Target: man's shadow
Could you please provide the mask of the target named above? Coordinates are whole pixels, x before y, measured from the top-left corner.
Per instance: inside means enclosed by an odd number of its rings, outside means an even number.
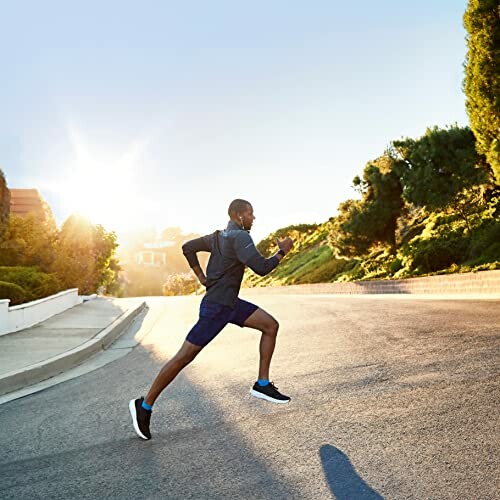
[[[357,473],[348,457],[339,449],[331,445],[322,445],[319,452],[324,474],[332,493],[337,500],[383,500],[383,497],[375,490],[368,485]]]

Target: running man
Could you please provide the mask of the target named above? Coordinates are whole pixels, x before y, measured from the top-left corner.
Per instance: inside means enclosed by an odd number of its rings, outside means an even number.
[[[153,405],[163,390],[167,387],[183,368],[193,361],[200,351],[221,332],[224,327],[229,323],[258,330],[262,333],[260,343],[260,357],[258,379],[250,391],[250,395],[276,403],[288,403],[291,398],[280,393],[277,388],[269,379],[269,372],[271,360],[274,351],[279,324],[270,314],[252,303],[242,300],[238,296],[246,265],[261,276],[267,275],[275,268],[293,246],[293,242],[289,237],[277,242],[279,249],[275,255],[267,259],[259,253],[249,233],[255,219],[252,206],[248,201],[237,199],[231,202],[228,211],[230,219],[226,229],[186,242],[182,248],[187,261],[199,280],[206,288],[206,293],[201,302],[199,320],[190,331],[178,353],[166,363],[158,374],[145,398],[142,397],[129,402],[129,407],[132,417],[134,430],[141,439],[151,439],[150,422]],[[197,255],[199,251],[210,252],[206,276],[201,268]]]

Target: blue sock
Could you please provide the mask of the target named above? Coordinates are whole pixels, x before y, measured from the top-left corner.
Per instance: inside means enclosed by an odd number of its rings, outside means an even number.
[[[263,387],[268,385],[269,384],[269,380],[265,379],[258,379],[258,381],[257,381],[259,386]]]
[[[146,403],[144,399],[142,402],[142,408],[143,408],[148,411],[152,411],[152,404],[151,406]]]

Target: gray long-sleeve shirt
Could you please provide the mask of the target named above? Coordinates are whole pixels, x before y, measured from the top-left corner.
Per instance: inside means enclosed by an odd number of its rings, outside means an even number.
[[[206,289],[207,287],[206,298],[211,301],[232,307],[236,304],[244,272],[245,266],[250,267],[253,271],[262,276],[271,272],[279,263],[278,257],[274,256],[267,259],[259,253],[248,231],[242,229],[234,221],[230,220],[226,229],[186,242],[182,247],[183,252],[191,268],[200,265],[196,254],[200,251],[211,252],[206,272],[207,280]]]

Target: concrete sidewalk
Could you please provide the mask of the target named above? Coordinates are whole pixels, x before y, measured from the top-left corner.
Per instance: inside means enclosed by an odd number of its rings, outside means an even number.
[[[34,384],[76,366],[92,355],[106,347],[116,339],[145,307],[144,300],[136,298],[112,299],[100,297],[72,308],[30,328],[9,334],[0,337],[0,395]]]

